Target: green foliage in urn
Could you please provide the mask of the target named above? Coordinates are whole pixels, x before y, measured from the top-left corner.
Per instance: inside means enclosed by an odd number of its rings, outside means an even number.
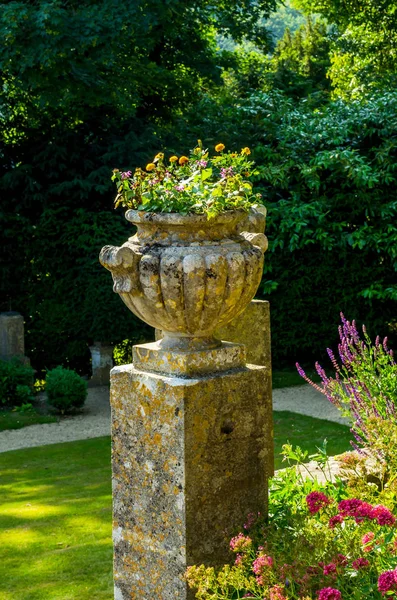
[[[224,144],[216,144],[215,149],[219,154],[211,157],[199,139],[198,146],[190,152],[190,159],[186,156],[178,157],[174,155],[165,160],[164,153],[158,153],[151,163],[146,164],[146,172],[138,167],[133,175],[131,171],[123,172],[114,170],[112,179],[117,183],[118,194],[116,198],[116,205],[150,212],[175,213],[187,214],[192,213],[205,214],[210,218],[226,210],[241,210],[248,211],[249,207],[260,200],[261,194],[253,194],[252,185],[246,180],[252,174],[253,162],[246,159],[252,153],[248,147],[244,147],[240,152],[223,152],[225,148]]]
[[[82,407],[87,397],[87,383],[74,371],[59,366],[48,372],[46,378],[46,390],[49,403],[62,413],[67,413]]]

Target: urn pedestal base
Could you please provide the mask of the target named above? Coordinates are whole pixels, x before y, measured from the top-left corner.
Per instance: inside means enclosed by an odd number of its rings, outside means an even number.
[[[267,511],[267,480],[273,471],[273,439],[270,369],[256,366],[242,366],[241,346],[230,344],[221,347],[225,353],[232,353],[239,364],[223,372],[189,374],[187,365],[203,365],[206,356],[180,356],[174,351],[167,358],[172,373],[164,374],[143,371],[143,366],[156,363],[156,348],[150,344],[134,348],[135,364],[116,367],[111,372],[113,499],[113,520],[115,600],[170,600],[194,598],[194,594],[188,590],[183,578],[187,566],[194,564],[221,565],[230,558],[228,543],[230,538],[244,523],[248,514]],[[208,350],[207,364],[214,365],[214,358]],[[181,364],[186,366],[183,378],[180,374]],[[165,360],[158,353],[157,363]]]

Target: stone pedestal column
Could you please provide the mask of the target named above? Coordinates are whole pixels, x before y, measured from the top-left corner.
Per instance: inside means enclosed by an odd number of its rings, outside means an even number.
[[[227,343],[218,348],[193,351],[164,350],[157,342],[133,347],[134,364],[113,368],[111,375],[113,492],[115,600],[171,600],[192,598],[182,577],[189,564],[220,565],[228,559],[228,539],[243,524],[248,512],[266,512],[267,478],[273,471],[273,449],[270,368],[245,364],[245,346]]]

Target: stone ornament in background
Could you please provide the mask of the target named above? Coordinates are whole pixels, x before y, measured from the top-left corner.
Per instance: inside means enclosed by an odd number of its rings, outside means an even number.
[[[133,313],[150,325],[164,332],[164,337],[159,344],[164,349],[178,348],[182,349],[211,348],[219,346],[220,342],[214,338],[214,330],[226,324],[243,311],[255,294],[262,277],[264,254],[267,248],[267,239],[264,234],[266,209],[262,206],[251,208],[250,214],[240,211],[221,213],[209,221],[206,215],[159,214],[128,210],[125,217],[137,226],[137,233],[120,247],[105,246],[100,253],[100,263],[112,272],[115,290]]]
[[[88,387],[92,387],[105,385],[109,385],[110,381],[110,371],[113,366],[113,347],[111,344],[103,343],[95,340],[93,345],[89,347],[91,355],[92,372],[92,376],[88,383]]]
[[[25,356],[24,333],[24,318],[20,313],[12,311],[0,313],[0,360],[11,360],[14,358],[18,358],[23,364],[30,364],[29,358]]]

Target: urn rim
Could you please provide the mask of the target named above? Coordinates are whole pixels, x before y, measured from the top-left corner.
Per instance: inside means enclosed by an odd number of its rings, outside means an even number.
[[[126,220],[135,224],[174,225],[179,225],[192,224],[203,225],[207,224],[210,226],[216,224],[236,224],[249,214],[248,211],[243,210],[225,211],[220,213],[209,220],[207,215],[191,213],[184,214],[178,213],[159,213],[130,209],[125,212]]]

